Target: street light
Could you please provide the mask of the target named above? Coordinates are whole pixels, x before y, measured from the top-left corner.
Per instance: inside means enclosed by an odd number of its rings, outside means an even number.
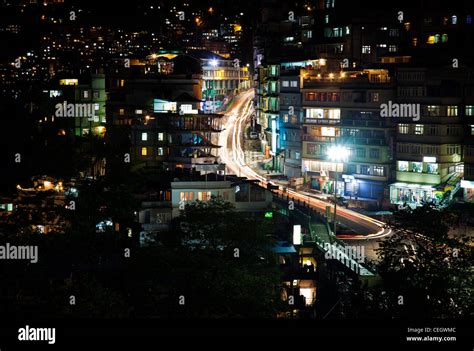
[[[327,155],[329,159],[335,162],[342,162],[346,161],[348,159],[350,152],[346,147],[339,145],[335,145],[328,148]],[[333,231],[335,237],[336,235],[336,219],[337,197],[337,190],[338,170],[337,163],[336,164],[334,191],[334,216]]]

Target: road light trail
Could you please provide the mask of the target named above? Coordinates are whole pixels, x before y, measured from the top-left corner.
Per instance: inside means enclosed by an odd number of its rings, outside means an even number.
[[[251,179],[258,180],[260,185],[266,187],[269,182],[266,178],[254,171],[245,161],[245,155],[242,146],[242,140],[244,139],[245,127],[253,112],[251,104],[253,96],[253,91],[248,91],[241,94],[236,97],[233,105],[224,117],[225,125],[225,129],[221,134],[219,138],[219,145],[221,145],[220,154],[222,160],[227,166],[231,173]],[[357,240],[361,245],[367,245],[372,251],[378,246],[376,240],[391,234],[391,230],[385,226],[385,223],[351,210],[338,206],[337,221],[355,230],[357,234],[343,235],[338,235],[339,238],[349,241],[353,241]],[[324,213],[327,205],[333,205],[320,199],[319,199],[311,193],[287,189],[287,195],[296,200],[307,203],[313,208]],[[279,193],[282,194],[282,190],[278,190]]]

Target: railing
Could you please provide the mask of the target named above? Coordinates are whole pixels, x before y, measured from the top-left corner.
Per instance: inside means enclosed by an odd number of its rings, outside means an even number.
[[[345,248],[348,246],[345,242],[335,237],[330,228],[328,221],[320,212],[309,205],[309,202],[302,201],[293,197],[288,194],[284,194],[279,192],[273,192],[274,197],[274,201],[280,204],[284,204],[285,214],[289,216],[291,211],[291,213],[299,223],[308,228],[311,239],[324,254],[328,251],[328,245],[336,254],[334,258],[352,270],[359,275],[368,276],[373,276],[376,268],[372,262],[368,262],[365,258],[363,263],[357,261],[353,258],[347,256]],[[315,228],[318,222],[326,227],[325,233],[320,232],[316,232]],[[290,200],[293,201],[294,209],[290,211],[288,208]]]

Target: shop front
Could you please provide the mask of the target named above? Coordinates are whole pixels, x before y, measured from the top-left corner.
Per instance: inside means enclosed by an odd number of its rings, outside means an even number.
[[[404,183],[395,183],[390,186],[390,202],[393,204],[415,206],[420,206],[424,203],[432,203],[436,205],[440,203],[444,196],[444,192],[431,185],[418,184]]]

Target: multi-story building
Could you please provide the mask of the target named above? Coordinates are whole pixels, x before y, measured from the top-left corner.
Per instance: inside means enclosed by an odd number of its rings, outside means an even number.
[[[445,196],[450,197],[458,188],[463,171],[462,156],[463,129],[462,120],[463,111],[465,107],[463,96],[463,72],[452,68],[442,70],[438,67],[434,68],[398,68],[398,87],[397,102],[404,104],[411,104],[420,109],[420,115],[415,117],[398,119],[396,155],[396,182],[390,186],[390,198],[392,203],[396,204],[419,205],[423,202],[432,202],[439,204]]]
[[[110,111],[112,132],[110,136],[114,145],[127,145],[126,151],[130,152],[131,162],[141,163],[148,167],[169,169],[182,168],[193,168],[200,164],[218,164],[219,160],[215,136],[221,131],[221,115],[202,113],[202,73],[200,63],[189,56],[179,56],[171,60],[164,60],[149,66],[146,62],[131,60],[129,69],[120,63],[109,77],[109,91],[108,110]]]
[[[66,78],[58,79],[56,84],[50,85],[47,89],[43,89],[42,106],[42,110],[45,115],[44,119],[41,123],[49,123],[54,122],[58,129],[58,135],[82,137],[90,134],[103,137],[105,132],[106,115],[105,110],[106,101],[105,80],[104,74],[95,74],[84,80],[76,78]]]
[[[337,194],[382,201],[391,173],[393,141],[389,119],[385,119],[380,116],[380,105],[394,97],[395,91],[387,70],[369,70],[334,73],[320,73],[309,75],[303,80],[302,105],[304,116],[302,142],[302,171],[310,188],[327,193],[334,192],[334,180],[339,176]],[[335,162],[331,160],[328,154],[330,147],[337,144],[347,149],[350,155],[347,160]]]

